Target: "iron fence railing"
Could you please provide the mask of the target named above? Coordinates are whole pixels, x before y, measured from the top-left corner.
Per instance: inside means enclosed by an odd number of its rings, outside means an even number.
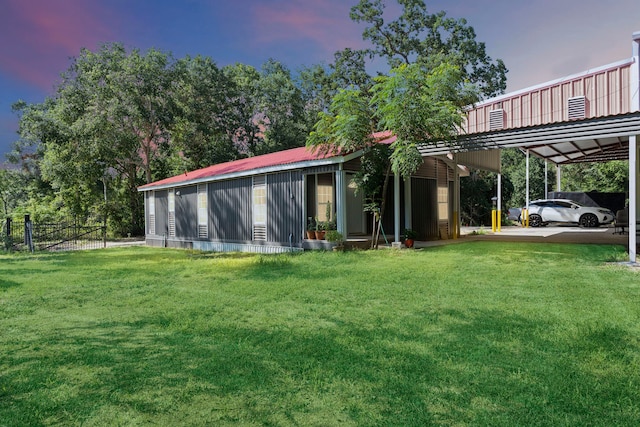
[[[68,250],[97,249],[106,246],[106,229],[104,225],[81,223],[77,221],[67,221],[56,223],[42,223],[32,222],[27,214],[23,220],[15,220],[8,217],[3,224],[1,235],[5,250],[26,250],[30,251],[39,250],[57,251]]]

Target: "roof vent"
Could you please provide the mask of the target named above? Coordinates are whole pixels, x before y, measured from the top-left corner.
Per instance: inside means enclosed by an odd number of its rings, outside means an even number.
[[[489,112],[489,131],[499,130],[504,128],[504,121],[505,115],[503,109],[496,109]]]
[[[585,96],[580,96],[576,97],[568,98],[568,120],[582,119],[586,118],[587,108],[587,102]]]

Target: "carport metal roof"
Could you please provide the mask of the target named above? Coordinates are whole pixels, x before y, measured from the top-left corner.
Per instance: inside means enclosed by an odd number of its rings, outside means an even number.
[[[628,136],[640,134],[640,111],[626,114],[556,123],[469,135],[463,135],[451,143],[426,143],[419,146],[419,150],[423,156],[446,155],[452,153],[469,153],[462,156],[471,159],[477,156],[470,153],[505,148],[518,148],[529,149],[531,153],[556,164],[617,160],[628,160]],[[487,165],[489,170],[500,171],[499,164]],[[491,156],[499,162],[499,157]],[[460,164],[465,162],[461,158]]]

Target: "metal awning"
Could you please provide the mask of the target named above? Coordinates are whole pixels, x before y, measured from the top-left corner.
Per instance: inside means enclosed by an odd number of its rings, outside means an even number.
[[[444,155],[451,153],[461,153],[508,148],[527,148],[533,154],[556,164],[617,160],[628,160],[628,136],[640,134],[640,112],[626,114],[519,128],[472,135],[465,135],[450,143],[435,142],[420,144],[419,150],[423,156]]]

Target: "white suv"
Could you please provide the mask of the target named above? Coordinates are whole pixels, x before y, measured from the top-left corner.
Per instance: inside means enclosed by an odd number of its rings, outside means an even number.
[[[571,200],[565,199],[546,199],[542,200],[537,200],[529,203],[529,226],[536,227],[551,223],[574,223],[584,227],[597,227],[602,224],[609,224],[613,222],[615,217],[612,211],[608,209],[599,207],[589,207],[583,206]]]

